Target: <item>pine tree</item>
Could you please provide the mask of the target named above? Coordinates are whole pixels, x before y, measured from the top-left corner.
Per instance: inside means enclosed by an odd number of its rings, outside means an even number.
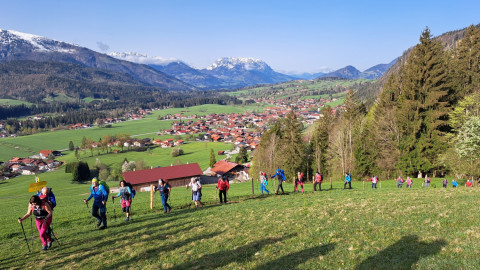
[[[446,149],[445,138],[445,133],[449,131],[449,127],[446,121],[450,110],[447,93],[452,90],[447,81],[447,70],[444,57],[443,48],[440,42],[432,40],[430,31],[427,27],[422,33],[419,44],[413,49],[407,61],[402,80],[401,93],[398,103],[397,119],[402,136],[400,143],[401,156],[398,167],[409,174],[419,171],[432,171],[438,167],[438,155]]]
[[[472,93],[480,87],[480,29],[478,29],[472,25],[467,28],[464,38],[459,41],[455,56],[453,63],[454,83],[455,87],[458,89],[456,97],[459,98]]]
[[[210,168],[213,168],[215,163],[216,163],[216,160],[214,151],[211,147],[210,155],[210,159],[209,164]]]
[[[320,172],[325,176],[329,175],[328,174],[328,170],[327,161],[328,155],[327,151],[329,143],[329,135],[331,131],[331,127],[335,117],[330,106],[322,107],[321,113],[322,117],[314,123],[316,124],[311,143],[313,152],[313,159],[312,170]]]
[[[302,133],[303,127],[302,123],[298,120],[295,114],[292,109],[286,116],[283,120],[281,130],[282,136],[280,150],[281,154],[277,156],[280,165],[284,170],[287,181],[293,180],[293,178],[299,170],[300,171],[304,166],[304,159],[305,155],[304,150],[305,150],[304,146]]]
[[[71,151],[75,150],[74,149],[74,145],[72,141],[71,142],[70,140],[68,149]]]

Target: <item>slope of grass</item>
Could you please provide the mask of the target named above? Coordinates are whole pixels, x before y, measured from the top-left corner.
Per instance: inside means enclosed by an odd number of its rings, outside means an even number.
[[[23,104],[28,105],[30,105],[33,104],[25,101],[10,99],[0,99],[0,105],[19,105]]]
[[[118,217],[115,222],[112,200],[108,202],[109,229],[102,231],[96,230],[89,211],[82,202],[88,192],[88,184],[71,184],[62,172],[54,172],[42,176],[54,189],[58,203],[54,213],[55,231],[62,246],[55,242],[53,248],[45,253],[39,251],[41,246],[37,235],[34,231],[34,252],[29,255],[17,217],[25,213],[29,195],[26,191],[32,179],[24,177],[0,184],[0,200],[7,211],[0,212],[2,231],[0,238],[0,259],[4,268],[88,269],[92,268],[181,269],[326,269],[476,269],[480,262],[478,216],[471,206],[478,204],[479,189],[420,188],[420,180],[414,180],[414,189],[395,189],[393,181],[384,181],[381,190],[362,189],[362,184],[355,181],[353,190],[343,190],[342,182],[334,182],[334,189],[313,193],[309,183],[305,194],[290,193],[282,196],[258,196],[258,183],[254,182],[257,196],[251,196],[251,183],[232,184],[228,193],[230,204],[218,205],[214,186],[204,186],[203,198],[206,207],[195,209],[190,201],[190,192],[182,188],[174,188],[171,197],[172,213],[163,215],[158,194],[155,194],[154,210],[149,210],[149,193],[138,193],[133,205],[133,221],[125,223],[115,200],[115,213]],[[26,219],[24,225],[30,237],[29,223]],[[433,185],[441,186],[440,179],[435,179]],[[287,183],[286,190],[290,191],[294,188]],[[267,186],[272,189],[273,181]]]

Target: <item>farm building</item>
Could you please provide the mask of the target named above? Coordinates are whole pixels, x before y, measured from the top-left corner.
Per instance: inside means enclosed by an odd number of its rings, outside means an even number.
[[[221,160],[214,164],[214,167],[209,171],[215,175],[225,176],[230,180],[236,180],[243,181],[248,180],[248,174],[245,170],[245,166],[244,166],[240,164],[223,160]]]
[[[202,175],[202,171],[197,163],[193,163],[181,165],[157,168],[142,170],[126,172],[122,173],[125,181],[131,183],[136,190],[140,191],[144,191],[149,190],[150,185],[157,185],[159,179],[165,180],[173,187],[180,186],[184,186],[190,182],[191,177],[199,177]]]

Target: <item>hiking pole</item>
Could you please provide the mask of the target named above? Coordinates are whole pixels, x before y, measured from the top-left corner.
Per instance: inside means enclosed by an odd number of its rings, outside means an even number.
[[[30,223],[31,227],[30,225],[31,229],[31,236],[32,246],[32,250],[34,248],[33,243],[34,243],[33,240],[33,226],[32,222],[33,224],[32,217],[31,215],[30,218],[31,223],[30,221]]]
[[[53,227],[50,223],[50,231],[52,235],[54,240],[58,243],[59,246],[61,246],[60,242],[59,241],[54,232]]]
[[[26,235],[24,229],[23,224],[24,223],[20,222],[21,226],[24,236],[25,241],[27,245],[29,252],[31,252],[28,241],[26,237]],[[19,217],[18,219],[20,220],[21,218]]]
[[[112,201],[114,213],[114,219],[116,223],[116,213],[115,208],[114,199],[112,196]]]

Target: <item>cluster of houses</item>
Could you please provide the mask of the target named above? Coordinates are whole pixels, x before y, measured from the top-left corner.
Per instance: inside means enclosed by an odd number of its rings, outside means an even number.
[[[102,125],[106,125],[118,123],[127,121],[128,120],[139,120],[152,113],[152,109],[141,109],[136,112],[128,112],[124,113],[121,117],[108,117],[104,119],[99,119],[97,123],[101,123]],[[69,126],[69,129],[82,129],[89,128],[93,127],[93,123],[77,123]]]
[[[62,162],[56,160],[52,158],[61,154],[57,151],[47,150],[42,150],[38,155],[27,158],[14,157],[7,162],[4,163],[0,162],[0,165],[2,165],[2,169],[0,175],[0,180],[9,179],[21,175],[32,175],[55,170],[62,165]]]

